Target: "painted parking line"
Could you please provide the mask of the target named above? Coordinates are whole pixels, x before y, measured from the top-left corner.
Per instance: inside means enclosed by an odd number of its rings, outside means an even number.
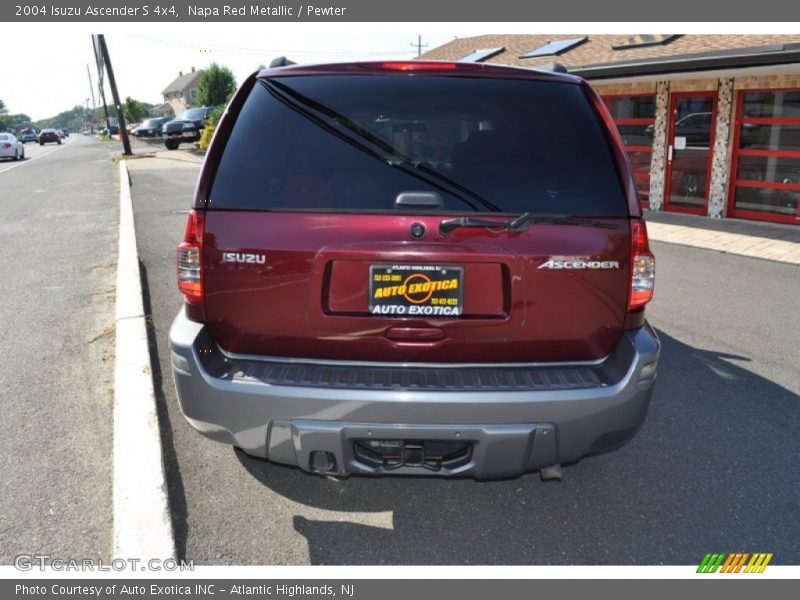
[[[0,174],[7,172],[15,168],[29,164],[33,161],[49,155],[57,151],[62,150],[67,146],[73,142],[75,138],[70,138],[70,140],[56,147],[41,154],[26,158],[20,162],[20,160],[4,168],[0,169]]]

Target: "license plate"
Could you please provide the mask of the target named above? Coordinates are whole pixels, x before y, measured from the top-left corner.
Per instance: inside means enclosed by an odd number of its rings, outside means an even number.
[[[463,267],[428,265],[371,265],[369,275],[369,313],[375,315],[446,318],[459,317],[463,311]]]

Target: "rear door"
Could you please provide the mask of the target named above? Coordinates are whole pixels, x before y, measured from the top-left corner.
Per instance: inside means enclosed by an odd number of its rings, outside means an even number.
[[[581,87],[571,82],[388,73],[354,75],[308,75],[257,82],[239,115],[227,143],[206,204],[204,263],[206,316],[217,342],[228,352],[282,357],[404,362],[514,362],[599,359],[609,353],[621,335],[629,284],[629,235],[627,205],[605,133]],[[526,211],[533,216],[560,213],[592,220],[575,224],[536,223],[513,231],[506,223]],[[489,221],[491,225],[440,231],[443,222],[461,218]],[[402,203],[399,196],[423,202]]]

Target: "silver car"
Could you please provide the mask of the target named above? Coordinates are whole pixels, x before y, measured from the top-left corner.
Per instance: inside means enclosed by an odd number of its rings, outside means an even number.
[[[37,133],[35,129],[29,128],[23,128],[20,132],[20,140],[23,144],[27,142],[37,142]]]

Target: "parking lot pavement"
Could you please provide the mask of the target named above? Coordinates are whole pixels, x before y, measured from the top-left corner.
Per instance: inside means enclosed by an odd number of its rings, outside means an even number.
[[[195,149],[195,144],[191,142],[180,143],[178,150],[167,150],[162,137],[145,137],[141,138],[131,135],[129,137],[133,153],[139,155],[157,155],[163,158],[169,158],[172,160],[184,160],[196,163],[201,165],[203,159],[203,155]]]
[[[0,272],[0,337],[4,345],[0,367],[0,404],[4,428],[0,440],[0,471],[3,475],[0,496],[0,564],[9,564],[17,554],[46,554],[56,558],[111,558],[111,449],[113,382],[114,299],[118,202],[116,175],[109,146],[82,136],[71,136],[68,145],[26,146],[27,161],[0,164],[0,243],[3,249]]]
[[[175,281],[175,247],[181,236],[198,168],[182,161],[174,169],[154,158],[130,162],[138,241],[146,279],[146,310],[152,311],[154,376],[161,417],[171,500],[179,553],[202,564],[697,564],[707,551],[773,551],[775,565],[800,562],[800,501],[796,460],[799,450],[800,386],[795,359],[800,336],[796,327],[796,300],[800,295],[800,271],[796,266],[654,242],[659,268],[656,299],[647,311],[663,342],[662,364],[650,414],[635,440],[614,453],[588,458],[565,469],[563,482],[541,482],[537,473],[499,483],[425,478],[322,478],[246,456],[229,447],[204,439],[183,420],[175,397],[167,344],[168,327],[181,304]]]

